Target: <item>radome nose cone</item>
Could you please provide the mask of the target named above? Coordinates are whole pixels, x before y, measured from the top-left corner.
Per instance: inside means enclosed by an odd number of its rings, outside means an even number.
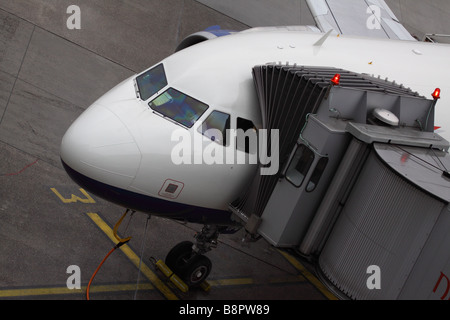
[[[72,125],[63,137],[61,147],[61,159],[74,170],[90,178],[112,185],[123,187],[128,186],[134,178],[140,165],[141,154],[131,134],[121,120],[113,113],[105,107],[98,105],[93,105],[84,112]]]

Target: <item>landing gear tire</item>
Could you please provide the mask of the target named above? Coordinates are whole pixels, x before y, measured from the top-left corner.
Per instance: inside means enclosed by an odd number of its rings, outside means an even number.
[[[188,260],[192,257],[193,251],[192,252],[193,243],[189,241],[183,241],[174,246],[169,252],[166,257],[165,263],[174,273],[180,276],[186,266]]]
[[[205,281],[209,274],[211,270],[212,266],[210,259],[205,256],[201,255],[196,255],[191,258],[182,275],[182,278],[189,287],[194,287],[198,286]]]
[[[167,266],[185,282],[190,287],[195,287],[201,284],[209,276],[212,266],[210,259],[203,255],[193,252],[193,243],[189,241],[185,241],[178,244],[169,251],[165,261]]]

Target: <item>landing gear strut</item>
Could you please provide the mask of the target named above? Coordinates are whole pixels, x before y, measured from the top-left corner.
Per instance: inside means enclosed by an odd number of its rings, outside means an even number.
[[[212,266],[210,259],[203,254],[217,247],[217,240],[222,227],[211,225],[205,225],[200,233],[195,234],[196,242],[184,241],[172,248],[168,254],[165,261],[166,265],[186,283],[190,287],[195,287],[204,282],[210,273]]]

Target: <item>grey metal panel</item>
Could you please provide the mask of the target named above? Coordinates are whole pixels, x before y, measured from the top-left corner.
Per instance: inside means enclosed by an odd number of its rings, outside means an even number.
[[[339,218],[319,258],[319,264],[324,275],[344,293],[353,299],[396,299],[405,283],[442,210],[446,204],[432,197],[416,188],[389,169],[372,153],[355,186],[352,193]],[[374,289],[370,290],[367,286],[367,268],[372,265],[380,266],[381,273],[381,289]]]
[[[322,118],[326,118],[330,116],[346,119],[360,124],[371,123],[380,124],[375,120],[374,111],[380,108],[389,111],[399,119],[399,133],[392,132],[394,136],[402,135],[406,136],[411,134],[417,137],[421,135],[421,131],[430,132],[434,132],[434,101],[420,96],[411,90],[387,81],[367,76],[351,79],[351,83],[342,82],[341,86],[337,87],[333,87],[327,100],[328,108],[322,107],[317,114]],[[430,136],[436,142],[443,140],[436,135],[424,135],[428,140]],[[409,134],[402,129],[404,127],[415,128],[416,133],[410,132]],[[334,114],[329,113],[333,110]]]
[[[364,124],[354,123],[349,123],[347,127],[347,131],[357,138],[366,143],[370,144],[374,142],[379,142],[395,144],[428,148],[431,147],[443,150],[449,150],[449,142],[447,141],[437,134],[432,132],[425,132],[404,128],[395,128]]]

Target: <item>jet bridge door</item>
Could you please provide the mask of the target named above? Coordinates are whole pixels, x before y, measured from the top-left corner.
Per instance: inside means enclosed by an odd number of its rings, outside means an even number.
[[[334,175],[350,139],[344,130],[346,122],[338,120],[325,124],[312,114],[308,119],[305,127],[284,168],[278,178],[277,183],[269,199],[261,217],[262,221],[258,231],[266,240],[278,247],[293,247],[299,244],[308,229],[312,219],[331,180]]]
[[[325,170],[328,163],[328,157],[319,155],[306,145],[300,142],[293,150],[289,166],[286,168],[285,177],[279,180],[265,208],[262,218],[262,222],[257,232],[276,247],[290,247],[296,245],[299,241],[307,228],[311,219],[311,215],[315,210],[315,204],[318,202],[310,199],[317,197],[318,194],[314,192],[322,175]]]

